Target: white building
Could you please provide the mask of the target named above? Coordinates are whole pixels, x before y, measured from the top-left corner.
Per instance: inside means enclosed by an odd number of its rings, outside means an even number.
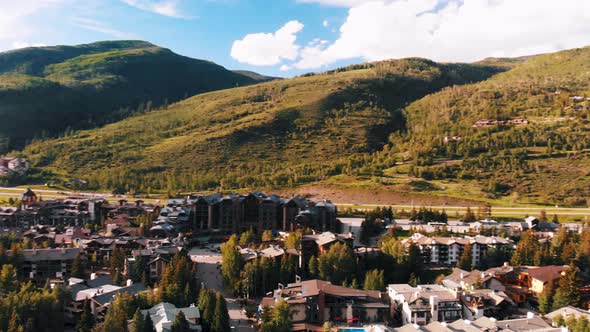
[[[391,305],[394,312],[400,313],[403,324],[408,324],[425,325],[435,321],[446,322],[453,321],[462,317],[462,308],[460,301],[459,294],[443,287],[439,285],[420,285],[415,287],[405,284],[391,284],[386,288],[391,301]]]

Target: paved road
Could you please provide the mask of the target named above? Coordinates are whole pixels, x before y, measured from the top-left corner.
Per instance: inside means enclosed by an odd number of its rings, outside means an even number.
[[[247,318],[243,312],[238,301],[231,293],[227,292],[223,285],[220,269],[221,259],[221,254],[205,249],[194,248],[189,251],[189,256],[193,262],[197,262],[197,276],[203,283],[206,288],[214,289],[220,291],[226,299],[232,327],[234,327],[234,331],[252,332],[255,329],[248,323]]]

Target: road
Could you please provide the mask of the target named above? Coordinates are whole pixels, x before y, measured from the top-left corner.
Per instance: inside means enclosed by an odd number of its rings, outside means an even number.
[[[220,271],[221,261],[221,254],[216,252],[212,252],[208,249],[192,248],[188,254],[192,261],[197,263],[197,276],[203,283],[206,288],[214,289],[221,292],[226,299],[231,322],[232,330],[236,331],[253,332],[255,330],[248,321],[237,299],[229,292],[224,288]]]
[[[554,214],[560,216],[583,216],[590,217],[590,208],[578,208],[543,206],[525,206],[517,207],[495,206],[491,206],[492,216],[514,216],[523,217],[526,215],[539,215],[541,211],[544,211],[550,216]],[[415,208],[417,209],[422,207],[422,206],[402,205],[365,204],[349,203],[335,203],[340,209],[347,208],[351,208],[359,210],[371,210],[377,207],[387,207],[391,206],[394,210],[402,210],[409,211]],[[424,206],[426,209],[440,210],[445,210],[447,214],[455,213],[464,214],[468,207],[466,206],[447,206]],[[474,205],[469,207],[476,213],[479,206]],[[481,208],[485,205],[482,203]]]

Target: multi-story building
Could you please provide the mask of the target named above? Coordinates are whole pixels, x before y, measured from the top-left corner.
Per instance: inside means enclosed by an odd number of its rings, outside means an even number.
[[[388,321],[389,306],[383,293],[376,291],[368,291],[338,286],[322,280],[309,280],[290,284],[285,287],[275,290],[272,297],[263,298],[259,310],[272,307],[281,299],[288,303],[294,325],[305,324],[315,325],[318,329],[326,321],[349,323],[361,323],[384,322]]]
[[[62,279],[68,277],[71,271],[71,267],[74,259],[83,252],[81,248],[58,248],[56,249],[30,249],[22,250],[22,259],[23,263],[22,267],[18,272],[20,277],[37,281],[41,281],[54,278],[60,278]],[[10,251],[8,251],[8,255],[10,255]]]
[[[218,194],[199,196],[189,196],[184,199],[170,200],[167,207],[185,210],[185,215],[190,215],[193,232],[200,233],[239,233],[251,229],[258,233],[266,230],[276,230],[291,231],[296,229],[309,227],[319,231],[326,231],[339,232],[339,224],[336,218],[337,214],[337,209],[335,205],[328,201],[313,203],[301,197],[285,199],[275,195],[267,195],[261,192],[255,192],[245,195],[239,195],[233,194],[225,196]],[[161,213],[168,213],[164,207]]]
[[[391,302],[392,312],[399,315],[403,324],[408,324],[425,325],[434,321],[445,322],[449,322],[462,318],[462,307],[458,293],[445,288],[439,285],[420,285],[415,287],[405,284],[389,284],[387,289]]]
[[[478,235],[474,237],[431,237],[418,233],[403,241],[404,246],[416,245],[419,249],[426,264],[445,265],[453,265],[458,262],[466,246],[470,243],[471,247],[472,265],[475,266],[479,265],[488,249],[493,248],[497,250],[512,250],[514,244],[512,240],[494,236],[482,236]]]

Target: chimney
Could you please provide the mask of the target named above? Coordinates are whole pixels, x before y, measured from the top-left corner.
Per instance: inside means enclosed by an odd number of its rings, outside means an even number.
[[[126,282],[126,286],[128,287],[133,285],[133,281],[131,279],[127,279]]]
[[[527,311],[527,319],[531,319],[534,318],[535,314],[534,313],[529,311],[528,313]]]
[[[464,278],[464,274],[465,273],[461,272],[460,277],[462,280]]]
[[[96,273],[91,273],[90,278],[90,280],[93,280],[97,278],[97,277]]]
[[[509,265],[510,267],[509,262],[504,262],[503,267],[509,267]]]

